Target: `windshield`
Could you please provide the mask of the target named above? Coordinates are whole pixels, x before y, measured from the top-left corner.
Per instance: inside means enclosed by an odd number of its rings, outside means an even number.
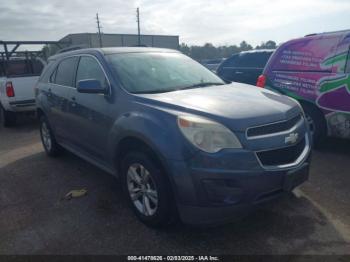
[[[220,78],[204,67],[190,58],[180,53],[172,53],[125,53],[108,55],[108,59],[114,71],[117,75],[122,84],[126,90],[132,93],[159,93],[191,88],[202,87],[212,85],[221,85],[225,83]]]

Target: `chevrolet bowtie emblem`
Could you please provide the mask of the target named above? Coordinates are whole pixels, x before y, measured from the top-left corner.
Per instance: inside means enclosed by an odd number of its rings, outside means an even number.
[[[298,140],[299,136],[299,134],[297,133],[293,133],[289,134],[286,138],[285,136],[285,144],[293,144]]]

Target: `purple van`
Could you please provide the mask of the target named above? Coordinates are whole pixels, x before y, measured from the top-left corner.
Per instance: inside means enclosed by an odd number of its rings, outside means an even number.
[[[261,87],[265,87],[294,98],[299,101],[303,108],[307,117],[314,140],[317,146],[327,135],[350,139],[350,34],[350,30],[334,32],[308,35],[302,38],[291,40],[281,45],[272,55],[264,69],[263,73],[258,79],[257,86]]]

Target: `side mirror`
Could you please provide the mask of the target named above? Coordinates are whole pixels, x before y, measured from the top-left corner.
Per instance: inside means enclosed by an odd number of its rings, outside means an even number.
[[[87,79],[85,80],[80,80],[78,83],[77,91],[80,93],[101,94],[105,94],[107,90],[103,87],[102,86],[100,81],[95,79]]]

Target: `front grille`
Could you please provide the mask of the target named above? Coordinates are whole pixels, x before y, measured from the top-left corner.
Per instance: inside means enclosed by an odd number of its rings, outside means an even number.
[[[247,131],[247,137],[253,137],[271,134],[285,131],[289,130],[293,127],[301,120],[302,116],[300,114],[286,121],[274,123],[269,124],[261,126],[249,128]]]
[[[295,145],[277,149],[265,151],[257,152],[256,154],[260,161],[263,166],[275,166],[289,164],[294,163],[302,153],[306,145],[306,141],[304,137],[303,139],[296,144]]]

